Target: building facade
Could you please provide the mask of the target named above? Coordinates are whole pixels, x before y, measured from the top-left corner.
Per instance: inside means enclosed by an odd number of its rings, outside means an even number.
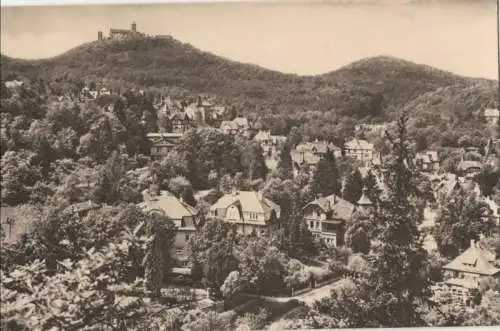
[[[496,257],[494,253],[481,247],[472,239],[471,244],[469,248],[452,261],[442,268],[443,272],[444,281],[439,284],[439,290],[446,290],[450,291],[454,300],[465,304],[469,304],[476,289],[478,288],[481,281],[490,277],[496,278],[500,278],[500,269],[495,266],[495,261]]]
[[[365,164],[367,164],[373,161],[375,157],[375,152],[373,144],[369,143],[365,140],[359,139],[353,139],[345,143],[344,147],[344,151],[346,156],[354,158],[360,161]]]
[[[234,190],[232,193],[224,195],[214,204],[210,208],[206,219],[220,219],[227,223],[234,224],[238,233],[245,235],[255,234],[260,235],[268,233],[270,224],[280,217],[280,208],[277,204],[266,198],[260,192],[252,191],[240,191]]]
[[[183,136],[183,133],[148,133],[147,136],[150,142],[151,146],[150,150],[150,154],[152,158],[157,159],[166,156],[170,151],[174,150]]]
[[[329,246],[335,247],[344,245],[344,237],[346,229],[346,224],[351,218],[356,208],[356,206],[334,194],[326,197],[321,197],[311,202],[305,206],[303,210],[304,214],[304,220],[315,238],[321,239]]]
[[[143,194],[144,201],[138,206],[151,215],[155,214],[166,217],[172,221],[176,227],[177,231],[174,242],[173,253],[178,261],[184,266],[188,263],[190,254],[189,247],[189,242],[196,233],[199,219],[199,211],[167,191],[161,191],[156,193],[145,190]]]

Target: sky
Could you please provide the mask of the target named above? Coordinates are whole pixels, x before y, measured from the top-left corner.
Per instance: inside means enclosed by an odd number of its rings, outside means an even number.
[[[97,31],[102,30],[106,36],[111,28],[129,28],[132,21],[136,21],[138,30],[150,34],[166,34],[203,50],[237,61],[257,64],[263,67],[288,73],[307,74],[319,74],[334,70],[357,60],[370,56],[389,55],[451,71],[462,75],[497,79],[496,7],[494,1],[441,3],[403,4],[401,0],[378,0],[380,4],[337,4],[325,2],[307,3],[302,2],[265,4],[248,3],[244,4],[225,3],[211,4],[124,5],[10,7],[1,7],[1,54],[22,58],[43,58],[58,55],[80,44],[97,39]]]

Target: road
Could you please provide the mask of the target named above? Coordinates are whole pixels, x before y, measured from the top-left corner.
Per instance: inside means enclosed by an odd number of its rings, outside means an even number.
[[[251,297],[255,297],[255,298],[259,297],[263,299],[268,301],[279,302],[286,302],[294,299],[302,302],[309,306],[312,306],[314,302],[330,295],[330,291],[334,288],[338,281],[334,281],[334,282],[324,285],[307,292],[295,296],[289,297],[291,296],[283,297],[275,297],[265,296],[251,295],[247,294],[246,296]]]

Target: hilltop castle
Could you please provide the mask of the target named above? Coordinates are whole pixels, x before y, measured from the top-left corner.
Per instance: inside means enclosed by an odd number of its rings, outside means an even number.
[[[124,29],[115,29],[111,28],[109,32],[109,37],[106,39],[116,40],[120,40],[134,38],[143,37],[146,35],[145,34],[137,31],[137,26],[135,22],[132,22],[130,30]],[[104,40],[103,32],[102,31],[98,31],[98,40]]]

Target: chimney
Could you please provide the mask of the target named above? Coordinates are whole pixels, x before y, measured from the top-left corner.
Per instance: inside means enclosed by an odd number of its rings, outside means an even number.
[[[261,190],[257,191],[257,196],[259,201],[263,201],[263,196],[261,191],[259,191]]]
[[[470,246],[471,248],[475,248],[476,244],[475,246],[475,241],[476,240],[472,239],[470,241]]]
[[[103,40],[103,32],[102,31],[98,31],[98,39],[99,41]]]
[[[232,192],[231,192],[233,196],[239,195],[238,194],[238,190],[234,185],[232,188]]]

